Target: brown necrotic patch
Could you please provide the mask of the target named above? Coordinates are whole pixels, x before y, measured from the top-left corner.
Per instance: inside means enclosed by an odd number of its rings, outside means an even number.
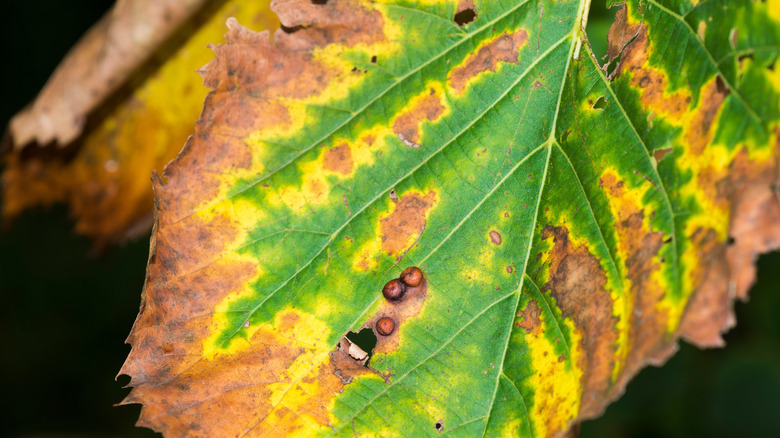
[[[421,124],[426,120],[431,121],[435,121],[441,116],[445,109],[440,98],[436,93],[434,88],[431,88],[428,95],[421,99],[414,107],[398,116],[393,124],[393,131],[402,142],[411,147],[419,147],[420,131]]]
[[[456,92],[461,93],[469,82],[480,74],[489,71],[493,72],[497,70],[499,63],[506,63],[519,64],[518,51],[526,44],[528,36],[525,29],[521,29],[510,33],[505,33],[484,45],[475,53],[468,56],[463,65],[453,69],[449,76],[449,84]]]
[[[629,73],[631,85],[639,91],[641,104],[647,111],[669,118],[671,122],[680,120],[689,109],[691,97],[684,91],[668,92],[668,79],[664,72],[651,66],[648,60],[650,49],[645,26],[641,26],[635,39],[625,49],[622,54],[621,63],[616,73],[620,74]]]
[[[391,213],[380,221],[382,249],[385,253],[392,255],[398,255],[409,247],[422,232],[426,223],[426,218],[437,199],[436,192],[431,191],[424,195],[413,192],[405,194],[397,200]]]
[[[663,233],[651,231],[645,221],[645,212],[641,206],[633,201],[629,201],[625,184],[612,173],[604,173],[599,180],[600,186],[614,202],[621,206],[616,209],[615,226],[621,252],[625,257],[624,264],[627,271],[627,283],[631,287],[627,298],[631,300],[628,339],[629,347],[623,368],[605,401],[616,398],[631,378],[648,363],[661,363],[672,354],[675,348],[666,329],[668,316],[667,312],[658,308],[658,303],[665,297],[666,289],[656,281],[654,274],[662,268],[658,254],[664,244],[672,244]],[[605,404],[593,407],[590,417],[600,414]]]
[[[603,408],[603,400],[611,385],[611,379],[615,361],[614,350],[618,337],[616,327],[617,321],[613,314],[613,301],[606,287],[607,277],[598,260],[584,245],[576,246],[570,241],[568,228],[561,226],[555,227],[547,225],[542,232],[542,239],[552,240],[553,245],[550,256],[549,281],[542,288],[542,292],[549,291],[565,318],[572,318],[577,329],[582,332],[581,346],[583,354],[578,365],[583,371],[582,383],[583,389],[580,410],[581,415],[590,416],[600,413]]]
[[[173,376],[162,385],[143,385],[135,389],[124,403],[144,402],[144,407],[138,425],[158,429],[175,436],[218,436],[231,435],[267,436],[278,433],[290,435],[320,423],[325,428],[330,420],[327,408],[332,398],[340,392],[353,376],[369,372],[365,368],[341,357],[328,356],[326,352],[322,352],[323,362],[299,379],[289,374],[288,367],[301,357],[315,353],[311,347],[294,342],[281,342],[277,333],[261,329],[250,340],[254,347],[234,355],[221,355],[209,361],[200,361]],[[279,388],[289,386],[286,403],[281,403],[273,397]],[[305,418],[296,409],[305,406]]]
[[[502,239],[501,235],[498,231],[492,230],[489,233],[489,237],[492,244],[497,245],[495,246],[501,245],[502,241]]]
[[[342,144],[326,151],[323,158],[323,168],[330,171],[340,173],[343,175],[347,175],[351,173],[354,167],[354,163],[349,145],[343,142]]]
[[[714,130],[715,122],[725,99],[728,95],[728,89],[724,86],[721,77],[717,76],[702,88],[700,95],[700,104],[696,112],[687,127],[687,141],[691,152],[695,155],[700,155],[711,142]]]
[[[522,311],[518,312],[517,316],[519,319],[515,322],[516,327],[523,328],[529,334],[537,331],[540,323],[540,316],[541,312],[536,300],[530,300]]]

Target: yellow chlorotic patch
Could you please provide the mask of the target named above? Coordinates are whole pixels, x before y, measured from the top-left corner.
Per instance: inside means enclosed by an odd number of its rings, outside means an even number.
[[[780,22],[780,0],[767,0],[765,4],[766,4],[767,11],[768,15],[772,20],[776,22]],[[754,3],[754,8],[759,8],[761,4],[759,1],[758,3]]]
[[[363,244],[354,255],[352,266],[354,271],[367,271],[375,268],[378,263],[377,259],[379,258],[382,245],[380,239],[373,239],[375,240],[370,240]]]
[[[581,387],[580,382],[583,372],[576,366],[580,355],[579,346],[581,337],[570,320],[565,320],[565,326],[571,334],[569,349],[570,357],[560,361],[556,351],[556,346],[551,343],[541,330],[528,333],[523,337],[530,351],[534,373],[530,378],[529,384],[534,390],[534,398],[533,407],[529,414],[533,423],[537,436],[548,436],[548,431],[552,432],[566,430],[568,425],[578,414],[581,396]],[[541,320],[548,331],[553,323],[547,320],[548,315],[544,313]],[[566,342],[562,338],[559,342]]]
[[[639,250],[643,243],[643,238],[650,233],[650,227],[648,215],[642,213],[642,221],[638,229],[630,228],[631,221],[631,217],[643,211],[642,200],[648,190],[656,190],[655,186],[646,180],[640,187],[630,187],[622,181],[614,167],[609,167],[604,170],[600,179],[601,184],[606,192],[611,214],[617,224],[621,224],[617,229],[618,238],[615,250],[617,258],[616,263],[623,263],[621,273],[630,274],[626,265],[630,255]],[[617,377],[625,364],[625,360],[630,349],[630,316],[633,308],[632,281],[628,276],[622,274],[620,280],[622,291],[621,295],[612,290],[610,295],[614,302],[613,311],[615,316],[619,318],[616,327],[618,331],[617,349],[615,353],[615,364],[612,375],[613,379]],[[666,280],[661,277],[657,277],[665,287],[669,287]],[[653,271],[660,271],[658,265]]]
[[[319,378],[321,369],[327,366],[329,353],[332,347],[328,341],[331,329],[324,321],[313,315],[290,308],[279,311],[272,324],[260,324],[256,330],[262,330],[264,336],[274,336],[279,344],[290,344],[299,349],[299,353],[290,364],[279,368],[277,381],[265,385],[272,392],[266,401],[274,407],[265,418],[264,430],[271,430],[282,425],[288,429],[304,426],[298,431],[312,433],[323,428],[323,422],[308,411],[306,407],[316,403],[316,400],[331,399],[335,388],[329,386],[329,382]],[[334,421],[328,412],[328,422]]]
[[[228,294],[215,308],[209,328],[211,335],[204,339],[203,344],[202,356],[210,360],[221,354],[233,354],[252,346],[246,341],[259,327],[242,328],[243,333],[236,332],[236,335],[226,342],[222,336],[231,325],[231,320],[239,313],[234,310],[235,303],[243,299],[257,297],[257,292],[251,285],[266,273],[255,258],[246,254],[230,253],[223,258],[229,263],[253,263],[256,267],[256,272],[254,276],[246,281],[242,289]],[[238,338],[243,341],[235,342]]]

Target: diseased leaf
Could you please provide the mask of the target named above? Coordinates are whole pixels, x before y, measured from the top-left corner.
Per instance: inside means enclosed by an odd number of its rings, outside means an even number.
[[[588,1],[286,1],[272,3],[283,25],[272,39],[229,20],[226,40],[202,74],[211,90],[195,132],[178,158],[155,181],[157,217],[141,311],[128,340],[134,346],[120,373],[130,375],[133,389],[124,403],[143,403],[139,424],[173,435],[214,436],[324,435],[363,436],[481,435],[560,436],[581,420],[599,415],[643,365],[665,361],[682,335],[701,345],[716,345],[731,322],[731,298],[744,295],[752,280],[751,261],[757,252],[780,246],[778,183],[780,77],[774,68],[780,32],[777,2],[727,1],[628,1],[611,30],[610,66],[598,66],[583,35]],[[412,265],[425,276],[398,301],[385,300],[382,287]]]
[[[259,29],[276,27],[276,18],[268,9],[268,2],[211,1],[205,7],[202,1],[119,1],[112,11],[82,39],[61,64],[33,104],[16,116],[9,126],[8,137],[10,146],[3,158],[3,215],[7,222],[31,206],[69,202],[78,233],[92,237],[98,247],[149,231],[152,221],[153,194],[148,186],[151,170],[160,169],[176,156],[189,135],[208,91],[194,72],[211,59],[205,46],[222,38],[225,20],[232,15]]]

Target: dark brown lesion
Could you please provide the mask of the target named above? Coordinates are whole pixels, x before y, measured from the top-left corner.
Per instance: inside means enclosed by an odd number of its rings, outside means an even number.
[[[541,310],[538,306],[536,300],[530,300],[522,311],[518,312],[517,317],[520,319],[515,323],[516,327],[525,329],[527,334],[533,333],[537,331],[540,324],[540,320]]]

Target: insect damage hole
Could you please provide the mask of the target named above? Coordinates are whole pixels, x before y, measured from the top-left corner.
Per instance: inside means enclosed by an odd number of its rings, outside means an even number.
[[[606,97],[602,96],[595,101],[595,102],[592,106],[593,109],[597,109],[602,110],[606,107],[607,103]]]
[[[473,8],[468,8],[456,13],[453,18],[456,24],[461,27],[466,25],[472,22],[476,19],[477,15]]]
[[[361,353],[358,351],[350,351],[350,356],[354,359],[360,361],[364,359],[366,360],[364,366],[367,366],[373,353],[373,350],[376,346],[377,342],[377,338],[372,329],[370,328],[364,328],[357,333],[350,331],[346,336],[347,340],[349,341],[361,350],[368,356],[364,357],[354,357]]]
[[[440,432],[442,431],[444,427],[443,424],[443,420],[440,420],[436,422],[434,426],[437,431]]]

